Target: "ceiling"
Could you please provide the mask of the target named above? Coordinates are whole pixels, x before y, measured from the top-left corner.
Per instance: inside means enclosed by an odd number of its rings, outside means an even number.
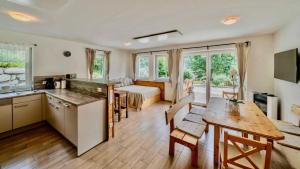
[[[205,41],[269,33],[273,33],[300,13],[299,12],[300,0],[0,0],[0,28],[60,38],[94,44],[125,49],[140,49]],[[142,44],[131,39],[135,37],[171,30],[177,29],[183,33],[183,35],[160,42],[154,41],[146,44]],[[19,22],[7,16],[6,11],[17,11],[26,13],[38,17],[40,21],[31,23]],[[223,25],[221,21],[225,16],[237,15],[241,17],[239,22],[230,26]],[[124,46],[124,42],[132,42],[132,45],[128,47]],[[28,3],[19,3],[21,2],[30,2]]]

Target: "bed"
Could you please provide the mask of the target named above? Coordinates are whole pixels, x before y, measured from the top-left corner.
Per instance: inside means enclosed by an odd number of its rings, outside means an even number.
[[[129,107],[134,108],[138,110],[140,110],[152,104],[161,100],[164,100],[164,83],[162,82],[146,81],[142,81],[138,80],[131,83],[120,86],[119,85],[115,85],[115,90],[118,91],[124,91],[128,92],[128,103]]]

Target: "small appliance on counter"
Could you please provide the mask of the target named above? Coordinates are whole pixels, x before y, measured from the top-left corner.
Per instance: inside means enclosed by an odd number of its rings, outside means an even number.
[[[55,89],[55,83],[54,78],[47,78],[46,80],[45,89]]]
[[[61,80],[61,89],[66,89],[66,80]]]
[[[75,74],[66,74],[66,78],[69,79],[76,79],[77,75]]]
[[[61,87],[61,81],[59,80],[57,81],[55,81],[55,89],[60,89]]]

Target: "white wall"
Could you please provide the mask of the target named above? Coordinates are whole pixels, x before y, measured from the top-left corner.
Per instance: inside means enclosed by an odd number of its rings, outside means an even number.
[[[129,53],[128,51],[92,45],[71,41],[61,39],[39,36],[28,34],[15,32],[4,30],[0,30],[0,42],[20,43],[29,44],[35,44],[39,45],[34,48],[33,69],[33,76],[54,75],[58,75],[70,73],[76,73],[79,77],[83,78],[87,77],[87,68],[86,63],[85,48],[88,47],[99,49],[109,50],[113,52],[111,54],[110,75],[110,79],[128,76],[129,74]],[[68,58],[64,57],[62,53],[66,50],[71,51],[72,56]]]
[[[300,123],[298,122],[299,117],[294,116],[291,112],[291,105],[294,104],[300,105],[300,85],[299,83],[297,84],[281,80],[276,79],[274,80],[275,88],[275,94],[278,95],[281,101],[281,116],[283,120],[290,121],[296,124]],[[298,17],[298,18],[278,31],[274,36],[274,49],[275,53],[295,48],[299,48],[300,50],[300,17]]]
[[[251,41],[251,49],[249,55],[249,63],[247,76],[247,87],[249,92],[248,96],[253,91],[273,93],[274,91],[273,75],[274,73],[274,56],[273,35],[269,34],[270,35],[264,35],[248,37],[231,39],[215,41],[205,42],[176,46],[172,46],[161,48],[149,49],[145,50],[135,51],[136,52],[165,49],[175,48],[179,48],[193,46],[211,45],[216,44]],[[172,95],[171,93],[170,84],[166,83],[166,97],[169,101]],[[177,71],[174,67],[173,72]]]

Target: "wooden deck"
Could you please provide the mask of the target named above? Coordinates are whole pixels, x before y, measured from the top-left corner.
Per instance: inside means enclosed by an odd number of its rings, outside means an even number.
[[[76,149],[58,133],[49,127],[44,127],[37,129],[5,139],[0,140],[0,168],[20,168],[24,169],[35,168],[72,169],[77,168],[84,169],[107,168],[115,169],[122,168],[126,169],[131,168],[155,169],[164,168],[184,169],[191,168],[191,153],[189,149],[183,146],[177,144],[174,158],[169,157],[168,151],[169,139],[169,128],[165,123],[164,110],[168,109],[168,103],[159,102],[139,112],[130,109],[129,119],[122,119],[120,123],[116,123],[116,137],[112,140],[99,145],[93,149],[78,158],[76,156]],[[199,168],[204,169],[213,169],[213,129],[210,129],[208,134],[203,134],[199,141]],[[272,155],[271,169],[291,168],[285,158],[274,148]]]

